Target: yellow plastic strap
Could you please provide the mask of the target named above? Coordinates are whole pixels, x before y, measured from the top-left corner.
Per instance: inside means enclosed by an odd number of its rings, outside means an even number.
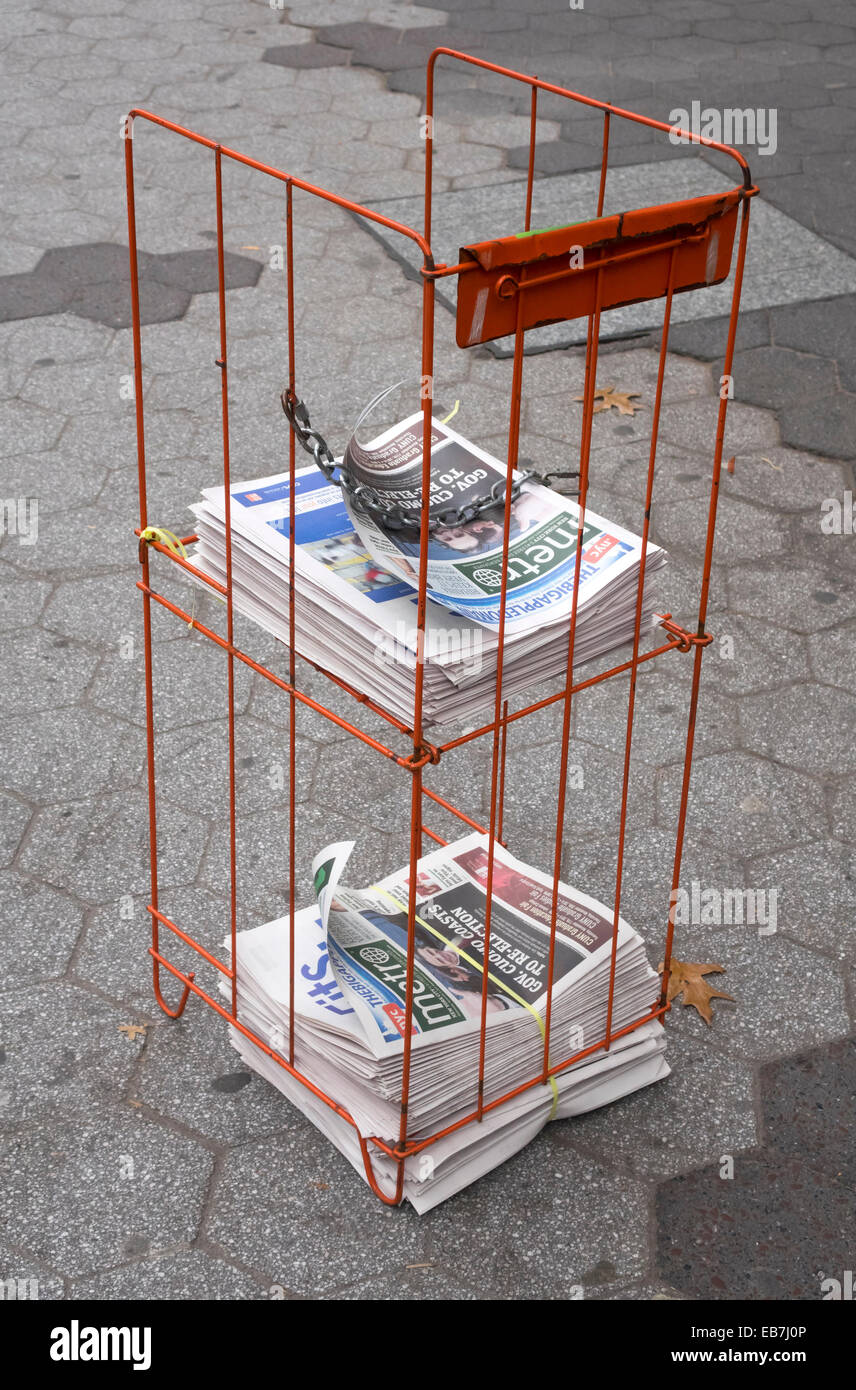
[[[457,414],[460,406],[460,400],[457,399],[453,408],[445,418],[441,422],[441,424],[446,424]]]
[[[140,534],[141,541],[157,541],[172,553],[178,555],[183,559],[187,559],[187,550],[180,538],[173,532],[167,528],[152,526],[147,526]],[[194,627],[196,602],[197,595],[194,587],[191,617],[188,626],[189,630]]]
[[[148,526],[141,533],[141,540],[150,541],[157,541],[173,553],[184,559],[188,558],[185,546],[175,533],[165,528],[152,526]]]
[[[536,1022],[543,1042],[546,1043],[546,1031],[544,1021],[536,1009],[527,1001],[515,993],[504,980],[497,978],[489,970],[486,977],[495,984],[506,994],[529,1012]],[[435,926],[415,913],[415,919],[420,925],[442,942],[447,947],[454,950],[461,958],[483,974],[485,969],[481,963],[467,954],[459,945],[452,946],[450,941]],[[408,914],[408,908],[402,904],[387,890],[375,885],[372,890],[387,898],[401,913]],[[553,1102],[548,1119],[552,1119],[558,1107],[560,1097],[555,1077],[551,1075],[548,1079],[553,1093]]]

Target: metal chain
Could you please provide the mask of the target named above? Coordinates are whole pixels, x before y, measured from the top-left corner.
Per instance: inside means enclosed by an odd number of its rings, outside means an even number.
[[[281,395],[282,408],[300,446],[312,456],[318,468],[329,482],[341,487],[356,509],[366,514],[387,529],[420,529],[422,518],[421,509],[403,507],[369,485],[355,482],[340,464],[337,477],[334,455],[322,435],[312,427],[307,407],[288,387]],[[484,512],[504,503],[506,480],[499,478],[486,495],[458,508],[445,508],[429,515],[428,524],[429,533],[444,527],[459,526],[475,520]],[[511,494],[512,502],[520,493],[522,484],[530,478],[549,486],[553,484],[533,470],[526,470],[512,483]],[[569,477],[578,475],[552,473],[549,478]]]

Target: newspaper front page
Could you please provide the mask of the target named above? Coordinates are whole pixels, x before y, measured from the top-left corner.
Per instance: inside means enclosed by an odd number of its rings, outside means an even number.
[[[586,509],[581,535],[579,505],[541,485],[528,480],[510,505],[509,550],[506,572],[506,632],[515,633],[553,622],[571,612],[578,543],[582,546],[579,602],[583,603],[601,588],[606,578],[637,563],[641,553],[640,537]],[[500,623],[505,504],[501,502],[467,523],[437,527],[428,537],[428,595],[437,602],[487,628],[496,629]],[[506,480],[506,466],[441,422],[432,421],[431,508],[456,509],[478,500]],[[350,442],[345,459],[355,458],[364,476],[375,475],[382,483],[383,495],[410,509],[419,506],[421,495],[422,415],[418,412],[385,432],[363,449]],[[350,519],[372,557],[386,569],[418,588],[420,543],[418,530],[385,528],[347,503]],[[649,543],[649,556],[659,549]]]
[[[416,886],[415,948],[411,1031],[415,1047],[443,1031],[446,1038],[479,1030],[485,961],[488,858],[487,837],[476,833],[421,859]],[[379,1053],[402,1049],[405,1026],[408,930],[408,886],[406,877],[396,874],[364,891],[340,887],[339,880],[353,845],[347,842],[326,847],[312,862],[333,974],[364,1025],[367,1037]],[[490,943],[487,960],[487,1026],[511,1013],[529,1014],[540,1029],[548,996],[552,880],[535,869],[523,866],[497,843],[493,875]],[[612,946],[613,923],[602,904],[560,883],[553,976],[555,995],[606,955]],[[619,943],[636,934],[619,918]]]

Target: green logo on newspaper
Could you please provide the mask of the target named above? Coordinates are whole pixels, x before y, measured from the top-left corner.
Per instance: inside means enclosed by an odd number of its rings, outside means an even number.
[[[345,953],[372,975],[382,988],[396,997],[404,1007],[406,996],[407,958],[387,938],[349,947]],[[453,997],[438,986],[432,978],[415,966],[413,982],[413,1020],[421,1033],[464,1021],[466,1016]]]
[[[335,863],[335,859],[330,859],[318,866],[314,876],[313,885],[316,897],[318,896],[330,881]]]
[[[508,593],[546,577],[566,564],[576,551],[578,525],[575,517],[567,513],[562,513],[542,526],[511,540],[509,551],[507,587]],[[456,562],[454,567],[486,595],[498,594],[502,584],[502,569],[500,557],[490,556],[485,558]],[[599,533],[596,526],[586,523],[583,529],[583,545]]]

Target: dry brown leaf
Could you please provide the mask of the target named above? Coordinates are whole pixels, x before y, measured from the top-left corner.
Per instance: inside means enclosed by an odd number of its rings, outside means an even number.
[[[724,967],[715,963],[694,963],[671,959],[668,996],[669,1003],[683,994],[683,1006],[694,1006],[709,1027],[712,1022],[711,1000],[719,998],[735,1002],[733,996],[714,989],[703,977],[712,973],[724,973]],[[661,975],[664,969],[662,961],[658,968]]]
[[[593,413],[599,413],[614,407],[618,410],[619,414],[632,416],[641,407],[631,403],[633,399],[639,397],[640,393],[636,392],[619,392],[612,384],[602,387],[595,387]],[[574,398],[578,401],[584,401],[584,395]]]
[[[118,1031],[123,1032],[129,1040],[133,1040],[139,1037],[145,1038],[147,1029],[146,1025],[126,1024],[118,1025]]]

